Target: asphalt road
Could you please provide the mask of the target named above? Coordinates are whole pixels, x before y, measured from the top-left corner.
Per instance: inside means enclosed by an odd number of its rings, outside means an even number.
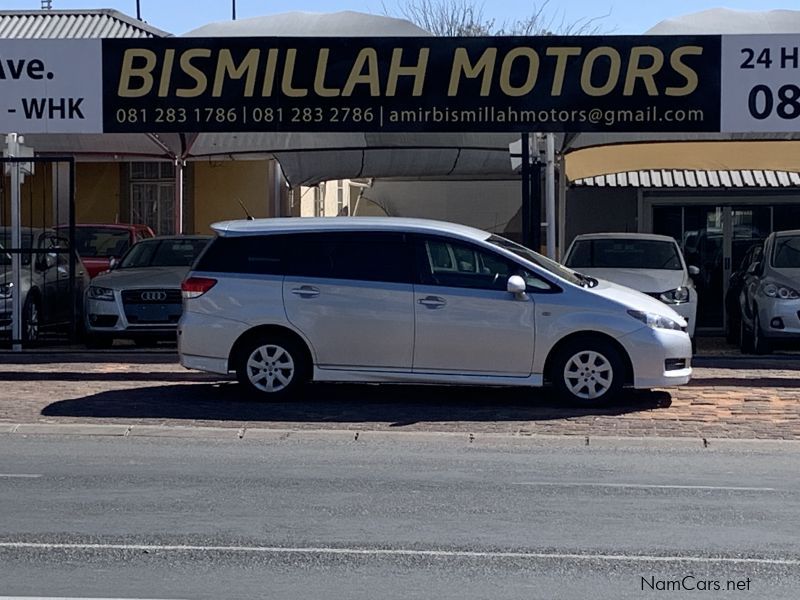
[[[464,436],[402,436],[357,440],[323,434],[253,441],[0,435],[0,596],[111,598],[422,598],[551,599],[680,597],[797,599],[800,581],[800,445],[793,443],[724,442],[705,448],[696,441],[592,440],[589,447],[574,439],[470,440]]]

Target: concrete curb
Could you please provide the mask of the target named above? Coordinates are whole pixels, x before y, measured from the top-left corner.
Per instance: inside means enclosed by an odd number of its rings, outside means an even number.
[[[564,434],[556,435],[507,433],[427,432],[324,429],[317,430],[295,429],[175,426],[157,425],[103,424],[0,423],[0,435],[18,436],[43,435],[134,438],[175,438],[205,440],[241,440],[247,442],[265,442],[270,443],[324,441],[340,443],[377,443],[406,442],[427,443],[448,441],[478,448],[495,443],[513,444],[522,446],[548,448],[581,447],[606,450],[621,448],[653,449],[678,447],[713,451],[737,449],[755,450],[759,448],[782,449],[793,452],[800,452],[800,440],[743,439],[684,437],[632,437],[608,435],[589,436]]]

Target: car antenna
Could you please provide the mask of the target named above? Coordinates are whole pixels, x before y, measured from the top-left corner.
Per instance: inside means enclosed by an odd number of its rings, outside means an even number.
[[[254,218],[249,212],[246,207],[241,200],[241,199],[237,198],[237,200],[244,212],[246,216],[246,220],[254,220]]]

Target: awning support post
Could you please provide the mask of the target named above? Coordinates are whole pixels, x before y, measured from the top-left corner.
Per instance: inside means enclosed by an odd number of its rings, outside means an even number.
[[[184,229],[183,225],[184,221],[183,215],[184,211],[184,171],[186,163],[182,158],[176,158],[174,162],[175,166],[175,191],[174,198],[175,232],[179,235],[184,233]]]
[[[12,265],[12,287],[11,292],[12,314],[12,351],[19,353],[22,349],[21,343],[22,335],[22,308],[20,303],[21,269],[21,256],[20,250],[22,246],[21,233],[21,179],[20,172],[21,162],[13,161],[9,164],[10,170],[11,218],[11,248],[18,250],[12,253],[11,259]],[[17,133],[11,133],[6,136],[6,156],[10,158],[18,158],[20,154],[20,146],[21,140]]]

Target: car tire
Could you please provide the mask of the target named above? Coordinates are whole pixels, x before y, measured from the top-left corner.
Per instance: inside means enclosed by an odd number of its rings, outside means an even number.
[[[105,335],[92,334],[88,334],[87,333],[85,343],[88,349],[107,349],[112,347],[114,341],[112,337]]]
[[[587,338],[584,340],[576,339],[559,349],[554,359],[550,377],[560,398],[572,404],[587,406],[595,406],[613,401],[619,396],[625,377],[625,366],[621,354],[611,343],[600,339]]]
[[[740,321],[739,332],[740,330],[739,339],[740,352],[743,354],[751,354],[754,352],[752,335],[746,326],[743,319]]]
[[[752,345],[754,353],[760,355],[769,354],[772,349],[768,340],[764,337],[761,329],[760,320],[756,311],[754,318],[754,322],[752,336]]]
[[[38,341],[40,336],[41,314],[40,304],[37,298],[29,295],[23,307],[22,316],[22,323],[21,334],[23,342],[34,342]]]
[[[738,345],[740,340],[740,324],[729,314],[726,320],[725,335],[726,343],[734,345]]]
[[[294,396],[310,377],[311,367],[306,350],[299,342],[289,336],[277,334],[265,334],[246,341],[239,350],[235,364],[237,379],[248,391],[260,399],[284,399]]]

